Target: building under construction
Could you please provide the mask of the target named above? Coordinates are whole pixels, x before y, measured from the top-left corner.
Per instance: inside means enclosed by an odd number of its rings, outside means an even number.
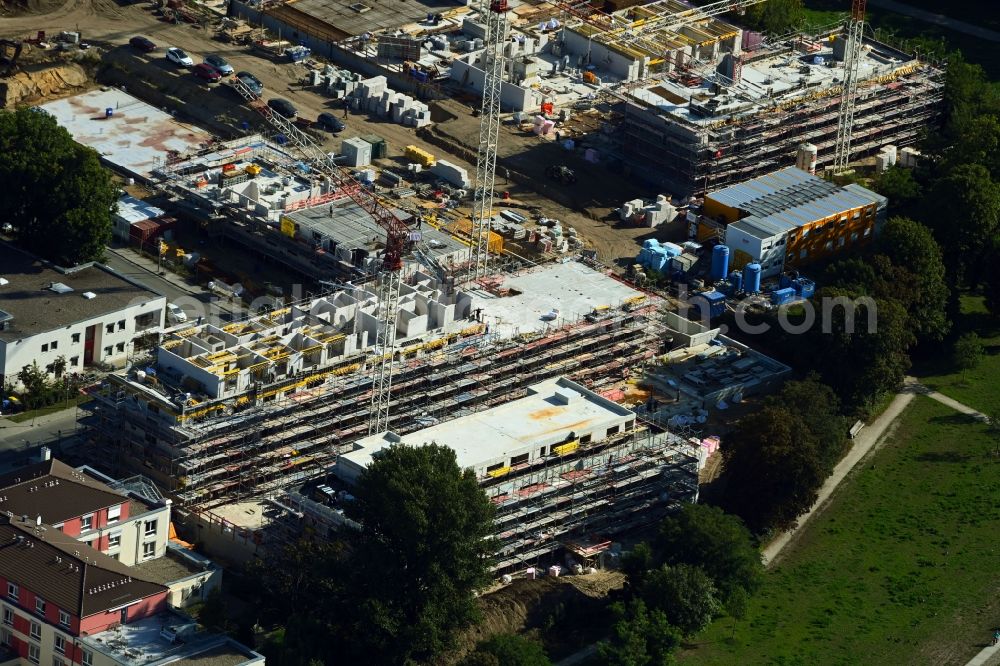
[[[619,535],[658,522],[666,512],[698,498],[698,448],[676,434],[651,432],[630,410],[565,378],[554,378],[529,386],[527,396],[486,410],[403,435],[391,431],[364,438],[336,460],[335,475],[352,484],[383,448],[394,445],[418,446],[431,442],[454,449],[459,467],[472,470],[496,509],[494,525],[498,548],[494,558],[494,573],[505,574],[552,561],[553,553],[566,548],[580,567],[593,565]]]
[[[648,172],[661,188],[679,195],[698,194],[731,185],[795,163],[796,148],[804,142],[817,147],[819,167],[832,160],[838,125],[838,113],[844,76],[844,41],[839,35],[808,38],[797,36],[780,41],[758,43],[753,33],[744,33],[742,53],[721,53],[707,60],[692,59],[673,65],[654,82],[646,81],[626,94],[624,148],[641,172]],[[921,135],[934,127],[942,111],[943,71],[891,46],[865,39],[859,66],[859,85],[853,124],[851,160],[873,154],[886,144],[905,146],[917,142]]]
[[[222,327],[209,324],[189,328],[164,340],[153,363],[111,376],[95,394],[98,406],[91,430],[92,440],[113,472],[139,471],[154,480],[188,510],[209,509],[244,498],[263,496],[327,474],[335,459],[368,433],[372,365],[382,357],[375,355],[376,295],[357,287]],[[484,280],[465,291],[446,292],[441,284],[420,272],[408,276],[401,295],[391,410],[393,432],[405,433],[521,397],[530,385],[559,374],[594,389],[622,384],[629,371],[655,356],[662,349],[658,300],[579,262],[550,264]]]

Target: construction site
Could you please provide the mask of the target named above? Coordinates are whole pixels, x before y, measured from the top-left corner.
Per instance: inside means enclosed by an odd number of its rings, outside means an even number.
[[[353,442],[368,434],[373,366],[381,360],[375,346],[375,294],[359,289],[337,292],[311,302],[219,328],[208,324],[186,329],[164,341],[153,365],[112,376],[95,394],[98,406],[91,432],[94,446],[122,470],[143,470],[190,512],[209,510],[240,499],[269,495],[326,475],[339,454],[350,450]],[[555,376],[567,376],[594,391],[622,386],[633,369],[656,356],[661,342],[658,311],[664,303],[584,264],[573,262],[546,265],[488,279],[447,295],[433,279],[419,272],[405,279],[400,301],[391,406],[393,431],[404,433],[523,396],[530,385]]]

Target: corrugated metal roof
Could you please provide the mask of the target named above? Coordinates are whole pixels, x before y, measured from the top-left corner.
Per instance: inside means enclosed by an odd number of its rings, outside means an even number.
[[[884,202],[885,198],[856,184],[842,187],[794,167],[789,167],[713,192],[707,197],[721,204],[749,214],[737,223],[747,222],[747,226],[741,228],[759,238],[766,238],[857,207]],[[774,231],[765,237],[759,234]]]

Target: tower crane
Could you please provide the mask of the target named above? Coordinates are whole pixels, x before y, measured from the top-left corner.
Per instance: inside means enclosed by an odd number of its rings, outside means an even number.
[[[850,159],[850,150],[859,74],[859,66],[863,43],[863,35],[866,0],[852,0],[852,10],[847,26],[847,40],[845,46],[845,74],[840,103],[833,166],[834,173],[838,174],[847,170]]]
[[[490,224],[494,199],[495,175],[500,118],[500,104],[504,59],[504,51],[509,27],[506,14],[510,11],[507,0],[485,0],[480,6],[480,12],[485,15],[486,23],[483,57],[484,82],[481,106],[480,125],[472,220],[472,233],[470,257],[470,279],[475,280],[483,277],[488,273]]]
[[[367,212],[386,233],[385,248],[378,274],[378,305],[375,347],[376,356],[372,382],[372,392],[369,416],[369,435],[388,431],[390,414],[389,409],[392,381],[392,364],[395,348],[397,315],[401,280],[402,258],[410,230],[406,220],[401,219],[371,191],[366,188],[347,171],[334,163],[316,143],[289,120],[274,112],[248,87],[239,78],[233,78],[230,85],[241,95],[250,107],[259,113],[298,148],[316,171],[329,178],[360,207]]]

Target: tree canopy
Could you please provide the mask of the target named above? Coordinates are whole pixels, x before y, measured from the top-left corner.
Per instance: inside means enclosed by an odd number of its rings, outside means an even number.
[[[748,529],[738,517],[713,506],[701,504],[688,504],[679,511],[665,518],[660,527],[655,543],[660,560],[670,565],[687,564],[701,566],[713,580],[724,600],[739,588],[751,594],[758,589],[763,572],[760,554]]]
[[[768,2],[760,3],[748,8],[742,21],[756,30],[778,35],[786,33],[803,21],[804,17],[803,4],[802,0],[769,0]]]
[[[991,253],[1000,228],[1000,183],[992,181],[988,168],[979,164],[963,164],[955,167],[933,184],[930,194],[936,238],[945,250],[950,278],[954,283],[977,287],[984,272],[987,259]]]
[[[638,593],[648,608],[662,611],[668,622],[686,636],[694,635],[706,627],[720,611],[722,607],[718,591],[712,579],[701,567],[687,564],[679,564],[675,566],[665,565],[648,572]]]
[[[461,662],[461,666],[551,666],[552,662],[548,658],[542,645],[537,642],[515,634],[500,634],[480,644],[474,652],[469,655]]]
[[[837,412],[837,401],[832,391],[814,378],[799,382],[788,382],[780,393],[766,400],[762,408],[738,421],[723,450],[727,478],[722,506],[744,519],[750,528],[759,533],[772,529],[787,529],[814,504],[819,488],[843,453],[845,436],[844,422]],[[752,580],[753,560],[745,551],[739,559],[746,572],[741,578]]]
[[[617,602],[610,607],[612,618],[610,638],[598,644],[598,663],[608,666],[666,666],[674,662],[672,654],[680,645],[681,637],[679,630],[671,625],[662,611],[654,609],[648,609],[641,599],[635,598],[625,602]]]
[[[0,219],[13,225],[19,243],[30,251],[54,262],[71,265],[99,258],[111,237],[113,212],[118,198],[118,191],[108,171],[101,166],[96,152],[75,143],[67,131],[59,126],[51,115],[33,108],[0,113],[0,153],[5,156],[0,162],[0,182],[4,183],[4,196],[0,198]]]
[[[478,617],[473,592],[490,583],[489,558],[494,551],[492,532],[493,509],[471,470],[461,471],[452,449],[434,444],[423,447],[393,446],[382,451],[363,472],[354,491],[357,500],[351,505],[349,514],[363,526],[353,543],[351,563],[352,585],[349,593],[359,595],[354,604],[359,637],[364,644],[364,655],[379,655],[378,663],[399,663],[426,658],[449,646],[453,632],[467,626]]]

